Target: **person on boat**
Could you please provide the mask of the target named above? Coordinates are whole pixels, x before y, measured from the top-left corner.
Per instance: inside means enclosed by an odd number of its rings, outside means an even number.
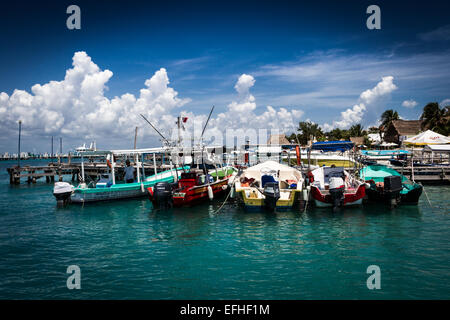
[[[126,183],[132,183],[134,182],[135,168],[130,165],[130,162],[127,158],[126,163],[126,167],[124,168],[125,176],[124,178]]]

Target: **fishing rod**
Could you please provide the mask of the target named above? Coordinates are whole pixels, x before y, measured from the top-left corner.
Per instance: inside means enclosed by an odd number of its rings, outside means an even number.
[[[140,114],[143,119],[159,134],[166,142],[170,145],[170,144],[169,140],[164,137],[156,128],[156,127],[151,124],[149,120],[147,120],[147,119],[144,115]]]

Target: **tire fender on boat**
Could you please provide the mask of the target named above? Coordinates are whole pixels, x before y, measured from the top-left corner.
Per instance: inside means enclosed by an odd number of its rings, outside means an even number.
[[[208,192],[208,196],[210,200],[213,200],[213,191],[211,186],[209,184],[207,188]]]

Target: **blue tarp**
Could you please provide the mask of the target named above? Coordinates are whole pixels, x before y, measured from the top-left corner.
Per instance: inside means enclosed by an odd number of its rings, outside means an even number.
[[[327,141],[325,142],[317,142],[312,145],[312,150],[333,151],[345,151],[353,148],[355,144],[351,141]]]

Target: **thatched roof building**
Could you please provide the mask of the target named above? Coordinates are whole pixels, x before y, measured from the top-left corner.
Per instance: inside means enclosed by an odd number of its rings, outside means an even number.
[[[388,127],[384,135],[384,141],[389,142],[400,144],[402,143],[402,141],[415,135],[416,135],[422,131],[421,127],[422,123],[422,120],[394,120]]]
[[[364,137],[350,137],[350,141],[352,141],[355,145],[357,147],[361,145],[364,145]]]
[[[288,140],[284,134],[277,134],[275,135],[271,135],[268,140],[267,143],[269,145],[289,145],[291,144]]]

